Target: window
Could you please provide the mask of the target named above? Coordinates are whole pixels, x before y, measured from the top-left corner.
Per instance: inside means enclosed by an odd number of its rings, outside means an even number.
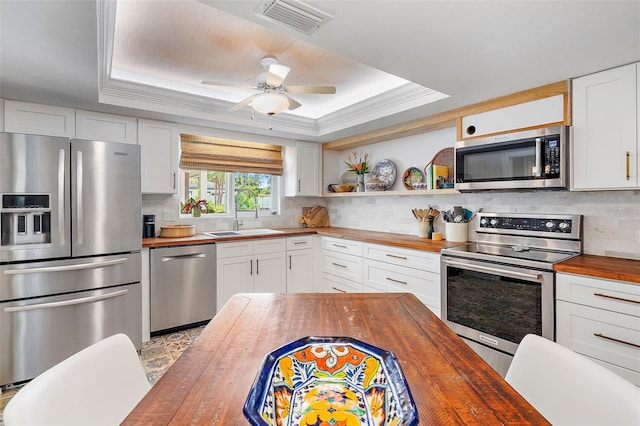
[[[276,214],[279,210],[279,196],[280,176],[282,172],[282,162],[281,147],[277,146],[216,138],[187,135],[181,135],[180,184],[180,214],[218,216],[227,216],[235,214],[236,206],[239,214],[244,211],[266,215]]]

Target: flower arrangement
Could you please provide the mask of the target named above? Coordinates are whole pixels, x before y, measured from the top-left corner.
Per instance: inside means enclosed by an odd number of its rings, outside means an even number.
[[[368,155],[366,152],[363,157],[359,156],[356,152],[354,152],[347,155],[347,160],[345,163],[350,171],[354,171],[357,175],[362,175],[369,172],[369,168]]]
[[[193,198],[189,198],[191,199],[187,200],[182,209],[182,213],[189,213],[197,209],[196,214],[204,211],[205,213],[208,211],[207,200],[202,199],[197,201]]]

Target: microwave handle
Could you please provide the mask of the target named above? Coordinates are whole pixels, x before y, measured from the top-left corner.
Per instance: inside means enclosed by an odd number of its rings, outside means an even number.
[[[535,142],[536,160],[533,172],[533,177],[542,177],[543,159],[543,150],[544,146],[543,143],[542,138],[535,138]]]

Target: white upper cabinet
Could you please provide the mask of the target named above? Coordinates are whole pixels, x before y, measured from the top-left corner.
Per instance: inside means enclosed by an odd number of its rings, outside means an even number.
[[[573,136],[571,146],[572,158],[571,165],[572,173],[571,188],[576,190],[626,189],[640,187],[638,164],[638,132],[640,95],[638,88],[640,65],[632,64],[578,78],[573,81]]]
[[[15,101],[5,100],[4,105],[4,132],[30,134],[51,136],[75,138],[75,109],[56,106],[46,105]]]
[[[462,118],[462,139],[510,131],[564,123],[564,94],[559,94],[544,98],[463,117]]]
[[[179,152],[180,137],[177,128],[171,123],[160,122],[142,119],[138,119],[138,140],[141,147],[141,183],[142,193],[171,194],[177,193]]]
[[[79,139],[97,140],[111,142],[134,144],[138,144],[137,135],[137,119],[134,117],[106,114],[97,112],[76,110],[76,124],[75,137]]]
[[[320,196],[320,176],[321,144],[298,142],[294,146],[285,148],[285,196]]]

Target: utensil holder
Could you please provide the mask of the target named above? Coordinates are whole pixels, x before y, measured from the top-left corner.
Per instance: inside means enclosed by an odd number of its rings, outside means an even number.
[[[422,238],[428,238],[428,222],[418,222],[418,236]]]
[[[459,223],[451,222],[445,222],[445,240],[452,242],[468,242],[468,222]]]

